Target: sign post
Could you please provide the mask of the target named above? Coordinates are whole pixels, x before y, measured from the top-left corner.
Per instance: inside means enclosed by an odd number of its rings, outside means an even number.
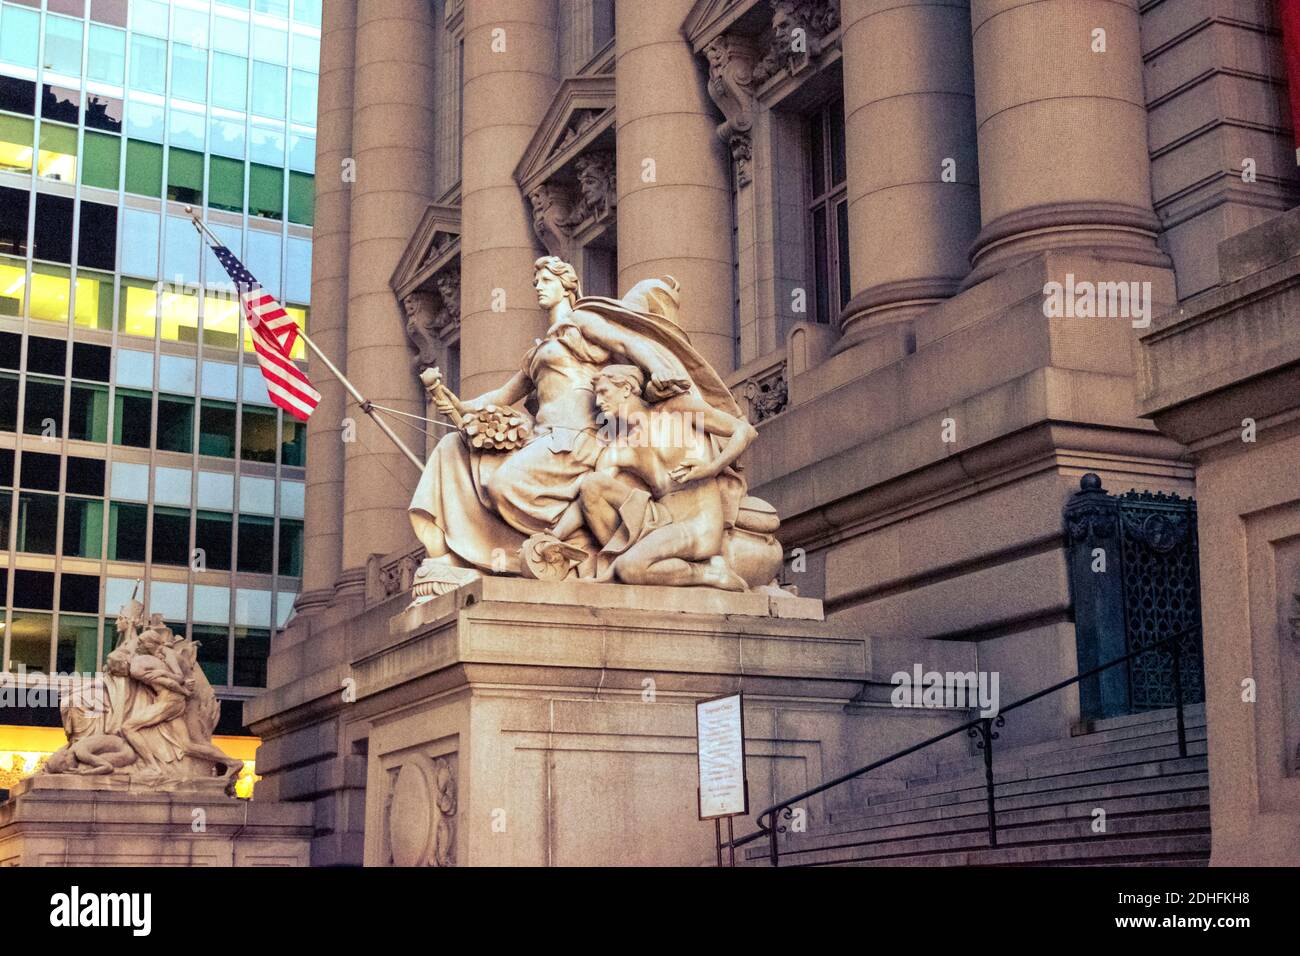
[[[734,816],[748,814],[748,788],[744,739],[743,695],[736,693],[698,701],[696,707],[699,819],[715,821],[718,866],[722,866],[722,850],[721,821],[727,819],[730,865],[735,866]]]

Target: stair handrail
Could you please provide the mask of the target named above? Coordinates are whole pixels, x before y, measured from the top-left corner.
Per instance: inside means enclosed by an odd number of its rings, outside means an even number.
[[[788,829],[775,819],[778,812],[787,820],[792,818],[794,805],[963,732],[977,740],[976,748],[984,753],[987,805],[986,816],[991,848],[998,845],[993,783],[993,740],[999,739],[996,729],[1005,725],[1005,714],[1144,654],[1150,653],[1172,643],[1174,693],[1180,759],[1188,756],[1181,674],[1181,642],[1185,638],[1202,630],[1198,624],[1033,693],[999,709],[997,715],[974,719],[790,797],[759,812],[756,822],[758,829],[744,836],[718,842],[719,860],[723,849],[728,849],[734,866],[735,849],[767,836],[770,844],[769,858],[772,866],[779,866],[779,850],[778,835]]]

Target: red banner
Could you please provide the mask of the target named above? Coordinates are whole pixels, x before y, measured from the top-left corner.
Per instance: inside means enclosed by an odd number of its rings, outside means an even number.
[[[1300,164],[1300,0],[1279,0],[1280,15],[1286,64],[1293,135],[1296,139],[1297,147],[1297,163]]]

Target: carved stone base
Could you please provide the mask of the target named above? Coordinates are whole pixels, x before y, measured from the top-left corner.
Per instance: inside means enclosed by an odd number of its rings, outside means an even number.
[[[356,701],[339,712],[346,737],[365,736],[365,798],[365,865],[701,865],[714,860],[714,827],[696,818],[695,700],[738,690],[745,692],[750,802],[752,810],[952,726],[963,713],[899,710],[888,704],[889,684],[872,680],[869,640],[823,622],[821,602],[788,594],[523,580],[488,577],[390,617],[386,634],[350,632]],[[818,797],[806,808],[811,818],[824,820],[832,805]],[[737,834],[751,830],[753,820],[739,820]],[[847,789],[830,800],[847,800]]]
[[[308,866],[313,814],[310,805],[269,803],[226,797],[221,779],[206,780],[168,791],[132,787],[128,779],[63,775],[36,775],[19,781],[0,808],[0,866]]]

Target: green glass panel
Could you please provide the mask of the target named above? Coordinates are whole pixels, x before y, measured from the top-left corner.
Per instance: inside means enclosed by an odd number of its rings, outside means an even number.
[[[161,197],[163,151],[160,145],[129,139],[127,143],[126,159],[125,188],[127,192],[148,196]]]
[[[47,151],[76,156],[77,151],[77,132],[76,128],[46,122],[42,124],[40,135],[40,149]]]
[[[189,203],[201,203],[203,192],[203,154],[194,151],[172,148],[169,152],[168,175],[168,196],[170,200]]]
[[[25,173],[32,169],[32,150],[34,138],[34,121],[30,119],[0,114],[0,170]]]
[[[243,212],[244,177],[244,162],[215,156],[210,159],[208,205],[213,208],[236,212]]]
[[[86,130],[84,144],[83,184],[113,190],[118,189],[120,168],[120,137]]]
[[[314,225],[314,176],[291,171],[289,175],[289,218],[291,222],[307,225]]]
[[[277,220],[283,218],[284,206],[283,196],[284,170],[255,164],[251,164],[249,175],[249,214]]]

